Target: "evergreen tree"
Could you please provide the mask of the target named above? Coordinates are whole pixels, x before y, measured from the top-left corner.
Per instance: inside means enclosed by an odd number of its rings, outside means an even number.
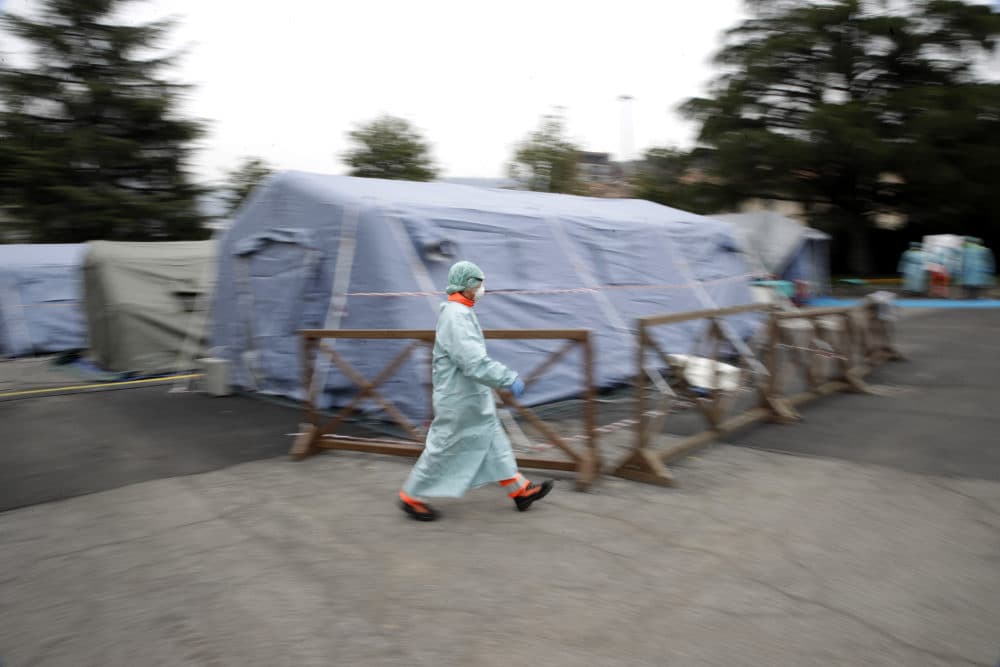
[[[869,0],[757,0],[747,3],[753,16],[731,30],[715,60],[721,71],[707,97],[687,101],[682,110],[701,124],[699,142],[709,182],[731,203],[753,198],[793,200],[804,204],[812,220],[848,242],[848,269],[865,274],[874,268],[870,239],[876,222],[892,214],[920,229],[961,233],[998,228],[998,197],[991,164],[996,164],[1000,139],[1000,85],[980,80],[975,66],[992,53],[1000,27],[1000,17],[987,7],[954,0],[916,0],[904,3]]]
[[[226,205],[228,215],[233,214],[250,194],[257,187],[273,173],[273,168],[265,160],[255,157],[243,158],[239,166],[228,173],[220,193]]]
[[[539,128],[532,132],[517,146],[513,160],[508,166],[508,175],[526,189],[536,191],[576,194],[580,188],[578,175],[579,149],[567,136],[563,118],[559,115],[547,115],[542,118]]]
[[[0,200],[6,207],[13,228],[26,232],[31,240],[46,242],[81,242],[93,239],[130,240],[198,239],[206,236],[196,202],[203,190],[193,185],[186,171],[194,140],[202,134],[200,124],[178,117],[177,106],[185,87],[168,81],[160,74],[172,59],[156,53],[157,45],[172,25],[166,20],[143,25],[116,24],[113,19],[127,0],[43,0],[36,19],[12,15],[3,18],[3,28],[30,47],[30,64],[21,68],[7,63],[0,71]]]
[[[427,181],[433,180],[437,173],[430,155],[430,147],[417,130],[405,119],[384,115],[360,126],[348,134],[354,146],[344,154],[344,160],[351,168],[350,175],[355,176],[396,180]]]

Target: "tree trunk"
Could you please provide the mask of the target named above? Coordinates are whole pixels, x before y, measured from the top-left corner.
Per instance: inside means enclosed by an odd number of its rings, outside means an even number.
[[[849,248],[848,253],[848,268],[853,274],[862,275],[870,275],[873,271],[873,259],[871,254],[870,227],[862,221],[856,220],[850,223],[848,229]]]

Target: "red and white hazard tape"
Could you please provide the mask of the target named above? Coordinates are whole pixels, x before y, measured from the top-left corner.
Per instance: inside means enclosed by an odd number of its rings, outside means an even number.
[[[592,294],[604,291],[672,290],[693,288],[695,283],[679,283],[675,284],[639,285],[604,285],[593,287],[554,289],[500,290],[491,290],[488,294],[497,295],[543,295],[566,294]],[[439,296],[441,292],[350,292],[346,295],[352,297],[428,297]],[[702,286],[732,282],[748,281],[754,274],[743,274],[735,276],[697,283]]]

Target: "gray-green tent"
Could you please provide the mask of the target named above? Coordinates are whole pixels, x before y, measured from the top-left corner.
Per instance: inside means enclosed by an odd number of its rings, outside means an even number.
[[[187,370],[193,366],[192,360],[204,352],[208,299],[215,279],[215,243],[211,241],[185,242],[116,242],[98,241],[88,243],[83,265],[83,295],[91,357],[99,365],[111,371],[153,374]]]

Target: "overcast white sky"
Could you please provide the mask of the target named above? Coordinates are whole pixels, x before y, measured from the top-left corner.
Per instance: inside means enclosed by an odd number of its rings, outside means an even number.
[[[679,118],[674,107],[685,98],[700,93],[713,72],[708,63],[722,32],[741,18],[741,0],[702,0],[698,2],[511,0],[501,3],[449,0],[330,2],[311,0],[236,3],[205,0],[152,0],[131,5],[128,16],[137,20],[176,15],[180,21],[170,41],[190,46],[176,76],[197,86],[186,105],[188,114],[210,121],[210,132],[194,166],[202,178],[214,179],[245,155],[260,155],[280,167],[339,174],[346,170],[339,157],[347,146],[345,133],[357,123],[385,112],[408,118],[427,136],[445,176],[502,177],[515,144],[537,125],[540,116],[558,105],[564,107],[570,133],[585,149],[618,153],[621,148],[621,94],[631,94],[635,153],[651,145],[690,144],[693,128]],[[4,10],[26,14],[31,0],[4,0]]]
[[[621,153],[622,107],[618,95],[632,95],[633,154],[653,145],[691,145],[694,129],[675,112],[682,100],[702,93],[713,72],[708,60],[718,47],[722,32],[742,19],[742,0],[572,2],[568,0],[513,0],[488,4],[474,0],[365,0],[361,2],[298,0],[241,3],[206,0],[149,0],[128,5],[127,19],[139,21],[174,15],[179,21],[170,43],[189,47],[174,76],[196,86],[184,111],[209,122],[209,131],[194,166],[201,179],[216,180],[243,156],[261,156],[280,168],[335,173],[346,171],[339,157],[347,146],[346,134],[355,124],[385,112],[408,118],[425,134],[446,177],[502,177],[514,146],[555,106],[564,107],[570,133],[585,149]],[[6,11],[27,13],[32,0],[1,0]]]

